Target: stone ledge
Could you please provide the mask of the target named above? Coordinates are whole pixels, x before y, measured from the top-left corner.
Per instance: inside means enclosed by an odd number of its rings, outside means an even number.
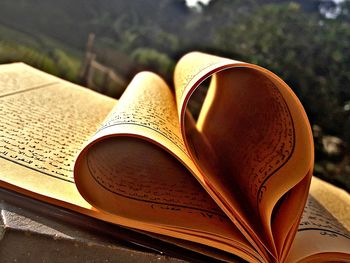
[[[1,262],[122,262],[185,262],[178,256],[171,257],[163,254],[155,248],[160,245],[153,246],[153,240],[133,231],[116,226],[84,216],[22,196],[7,190],[0,189],[0,210],[1,214],[0,221],[0,256]]]

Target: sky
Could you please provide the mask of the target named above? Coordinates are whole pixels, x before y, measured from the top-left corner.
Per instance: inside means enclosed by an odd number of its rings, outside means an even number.
[[[187,4],[187,5],[192,7],[197,5],[198,2],[203,2],[201,3],[206,4],[210,2],[210,0],[186,0]]]

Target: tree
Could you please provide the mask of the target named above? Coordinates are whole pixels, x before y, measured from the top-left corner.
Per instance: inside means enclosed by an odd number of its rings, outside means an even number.
[[[301,100],[312,122],[320,125],[326,132],[340,136],[343,132],[342,116],[344,116],[343,103],[350,99],[350,91],[349,87],[350,79],[350,52],[347,39],[350,39],[350,29],[348,24],[341,24],[334,20],[320,19],[318,14],[306,14],[297,3],[280,5],[266,5],[257,9],[253,13],[248,15],[238,24],[228,26],[218,32],[216,39],[216,48],[230,54],[241,54],[242,59],[267,67],[279,75],[290,84]]]

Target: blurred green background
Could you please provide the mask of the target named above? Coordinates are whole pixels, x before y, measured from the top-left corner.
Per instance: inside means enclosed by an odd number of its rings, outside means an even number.
[[[105,0],[101,1],[89,0],[44,0],[1,0],[0,5],[0,63],[22,61],[50,73],[77,83],[88,86],[108,95],[118,98],[135,73],[141,70],[150,70],[160,73],[170,84],[175,63],[185,52],[199,50],[257,64],[273,71],[288,83],[303,103],[313,127],[316,150],[315,174],[350,192],[350,0],[297,0],[293,1],[275,0],[214,0],[201,2],[180,0]],[[94,81],[87,79],[86,61],[96,60],[103,70],[93,75]],[[92,32],[95,36],[90,38],[89,53],[86,53],[88,37]]]

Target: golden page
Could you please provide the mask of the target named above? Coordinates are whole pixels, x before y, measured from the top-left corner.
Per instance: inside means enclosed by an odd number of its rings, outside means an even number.
[[[18,63],[0,66],[0,111],[1,116],[0,133],[0,143],[1,181],[20,187],[32,192],[59,199],[63,201],[72,200],[83,206],[88,206],[76,191],[72,174],[74,159],[86,140],[93,135],[99,124],[115,104],[115,100],[102,96],[98,96],[94,93],[34,69],[24,64]]]
[[[318,262],[322,261],[343,262],[350,262],[350,220],[349,216],[350,202],[350,197],[348,193],[319,179],[314,177],[312,181],[309,197],[299,227],[298,231],[287,260],[289,262]]]
[[[313,163],[313,144],[311,130],[305,113],[299,101],[287,85],[274,74],[258,66],[195,52],[186,55],[178,62],[174,78],[179,120],[185,144],[201,173],[197,178],[223,209],[232,221],[238,221],[238,225],[247,238],[251,236],[262,252],[266,249],[276,258],[291,244],[280,244],[286,240],[280,236],[289,237],[293,227],[295,233],[307,195],[298,196],[308,190]],[[211,81],[195,129],[188,127],[193,127],[193,120],[188,116],[187,105],[192,95],[203,81],[211,77]],[[286,203],[296,216],[292,221],[285,219]],[[287,203],[284,196],[288,191],[290,197]],[[273,220],[276,213],[281,220]],[[274,221],[279,222],[279,226],[274,226]]]
[[[173,236],[178,237],[184,234],[192,235],[192,241],[198,241],[197,237],[205,238],[206,242],[217,247],[211,240],[221,241],[220,249],[241,248],[235,252],[242,256],[242,251],[247,254],[256,253],[238,230],[202,188],[189,171],[196,169],[185,148],[180,130],[174,96],[169,88],[162,79],[153,73],[143,72],[135,76],[116,106],[111,112],[99,130],[80,154],[75,164],[75,179],[77,187],[84,198],[95,207],[122,217],[151,224],[174,231]]]
[[[250,261],[262,261],[261,257],[251,249],[240,233],[233,226],[224,227],[225,216],[217,212],[217,208],[209,207],[210,211],[196,207],[195,213],[208,222],[216,221],[219,229],[212,228],[208,231],[200,227],[194,230],[185,225],[178,231],[158,225],[124,217],[101,211],[93,207],[82,198],[76,187],[73,176],[73,167],[76,156],[101,125],[103,121],[116,104],[116,100],[103,96],[91,91],[41,72],[21,63],[0,66],[0,112],[2,119],[0,126],[0,185],[43,201],[57,205],[106,221],[151,232],[182,238],[216,247],[238,255]],[[169,214],[177,212],[171,206],[155,204],[155,211],[165,211]],[[199,202],[206,195],[200,194],[195,201]],[[152,210],[152,204],[148,203],[148,208]],[[138,214],[142,214],[144,210],[138,210]],[[113,205],[118,206],[118,202]]]

